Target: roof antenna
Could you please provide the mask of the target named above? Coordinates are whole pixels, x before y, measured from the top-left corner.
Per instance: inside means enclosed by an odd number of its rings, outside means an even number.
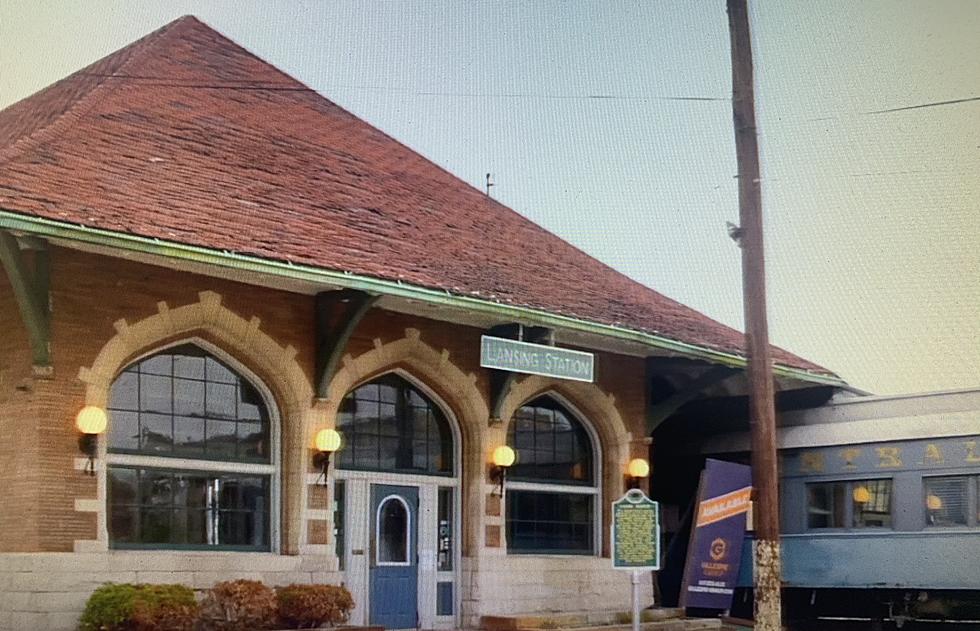
[[[490,194],[490,188],[495,185],[493,181],[492,183],[491,177],[491,173],[487,173],[486,176],[486,194],[489,198]]]

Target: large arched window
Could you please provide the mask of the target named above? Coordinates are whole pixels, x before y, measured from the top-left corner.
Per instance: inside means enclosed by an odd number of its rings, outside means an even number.
[[[109,403],[110,425],[108,435],[108,521],[110,546],[118,548],[161,548],[270,550],[273,462],[269,405],[255,386],[224,362],[195,345],[185,344],[151,355],[127,367],[113,382]]]
[[[517,452],[517,460],[508,473],[506,520],[508,552],[530,554],[593,554],[595,550],[595,519],[598,494],[593,443],[586,429],[575,416],[553,397],[542,396],[520,407],[511,422],[508,432],[508,444]]]
[[[340,407],[338,418],[338,428],[345,441],[339,455],[338,467],[346,469],[440,475],[451,475],[453,471],[453,439],[450,427],[444,414],[426,395],[396,374],[389,374],[358,387],[346,395]]]

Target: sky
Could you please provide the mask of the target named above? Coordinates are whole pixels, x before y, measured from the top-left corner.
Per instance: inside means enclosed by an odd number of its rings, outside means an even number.
[[[481,190],[489,171],[496,199],[631,277],[728,325],[742,329],[740,251],[727,235],[726,221],[738,222],[728,29],[724,0],[520,2],[368,1],[262,1],[160,2],[3,0],[0,7],[0,108],[11,104],[182,15],[191,14]],[[980,36],[980,2],[973,0],[787,0],[750,3],[762,167],[770,341],[832,370],[857,387],[880,395],[980,387]]]

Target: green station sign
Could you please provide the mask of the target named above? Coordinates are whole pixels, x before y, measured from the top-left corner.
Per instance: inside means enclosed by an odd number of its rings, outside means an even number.
[[[484,335],[481,339],[481,358],[480,363],[481,367],[587,382],[594,382],[594,355],[590,353]]]
[[[612,553],[612,561],[614,569],[635,570],[660,570],[660,533],[659,504],[651,500],[640,490],[632,489],[612,504],[612,522],[611,529]]]

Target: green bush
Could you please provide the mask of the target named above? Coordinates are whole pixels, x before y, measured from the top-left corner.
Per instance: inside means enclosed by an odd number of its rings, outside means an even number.
[[[95,590],[88,600],[79,625],[80,631],[189,631],[193,628],[199,610],[192,589],[179,585],[117,584],[108,583]]]
[[[203,631],[248,631],[271,628],[277,620],[277,601],[275,591],[258,581],[244,580],[235,580],[215,584],[206,594],[201,604],[199,620]]]
[[[295,629],[318,627],[326,623],[333,625],[347,621],[354,602],[348,590],[342,586],[293,584],[276,589],[280,619],[283,624]]]

